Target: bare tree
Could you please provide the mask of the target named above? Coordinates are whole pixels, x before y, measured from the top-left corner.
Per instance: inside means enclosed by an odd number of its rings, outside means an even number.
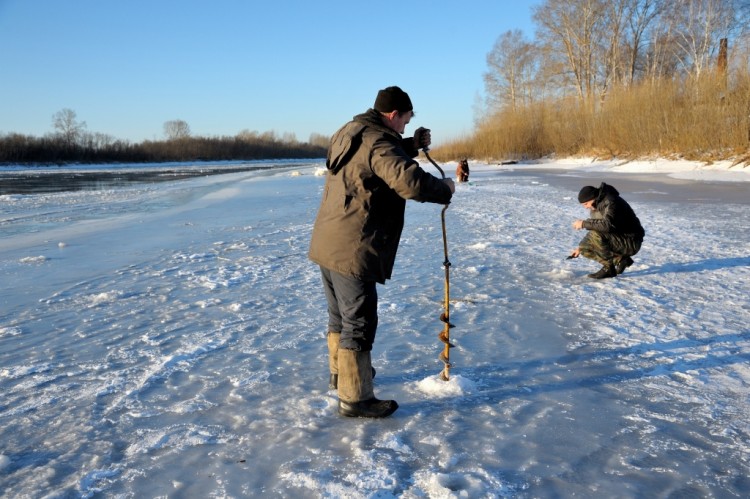
[[[327,149],[330,141],[330,137],[317,133],[311,133],[308,143],[312,146],[322,147]]]
[[[86,128],[86,123],[77,121],[76,116],[76,112],[68,108],[64,108],[53,115],[52,120],[53,128],[57,131],[57,135],[61,138],[67,147],[70,148],[78,143],[81,138],[83,133]]]
[[[275,131],[271,130],[270,131],[266,131],[262,133],[259,137],[260,141],[264,142],[273,143],[278,142],[278,139]]]
[[[596,98],[604,98],[613,85],[630,85],[641,77],[654,79],[683,75],[699,76],[715,62],[721,38],[735,38],[735,47],[741,46],[750,14],[750,0],[542,0],[533,10],[537,38],[530,42],[524,39],[520,31],[509,31],[500,36],[487,57],[488,70],[484,75],[488,110],[525,105],[547,92],[555,92],[560,96],[575,93],[581,101],[594,103]]]
[[[638,68],[646,68],[643,61],[647,41],[646,37],[655,20],[664,8],[664,0],[626,0],[626,14],[627,21],[626,34],[624,38],[625,52],[623,56],[624,62],[624,83],[630,85],[635,81]]]
[[[539,26],[538,32],[549,49],[549,53],[555,57],[561,57],[566,63],[568,71],[572,75],[577,94],[582,101],[593,96],[597,83],[597,45],[601,43],[602,26],[605,18],[606,0],[547,0],[533,9],[533,17]]]
[[[256,130],[243,129],[236,136],[239,140],[247,142],[255,142],[259,140],[259,134]]]
[[[654,18],[653,25],[647,32],[648,41],[643,59],[644,75],[652,81],[665,76],[672,76],[678,74],[680,62],[675,49],[675,38],[678,31],[676,21],[673,16],[669,15],[670,0],[665,0],[659,13]]]
[[[612,0],[605,5],[601,30],[600,55],[601,63],[599,67],[600,77],[599,75],[601,96],[603,99],[611,86],[617,84],[622,81],[624,72],[623,55],[625,32],[627,24],[626,17],[628,5],[631,0]]]
[[[539,53],[536,46],[525,39],[523,33],[519,30],[513,30],[505,33],[498,38],[492,50],[487,56],[488,71],[484,74],[485,90],[491,107],[496,109],[507,106],[515,110],[518,105],[527,105],[533,100],[535,75],[538,64]]]
[[[93,151],[105,149],[115,143],[117,139],[111,135],[97,132],[93,133],[89,132],[85,132],[81,134],[80,144],[86,148]]]
[[[719,47],[719,40],[726,37],[733,30],[736,13],[734,2],[730,0],[681,0],[674,3],[670,15],[678,22],[679,30],[676,38],[676,47],[686,73],[699,77],[709,66],[714,59]]]
[[[191,133],[190,128],[187,122],[178,119],[165,122],[163,126],[164,130],[164,134],[167,140],[175,140],[190,137]]]
[[[747,0],[656,0],[656,15],[653,27],[649,32],[651,40],[647,54],[647,71],[650,77],[655,78],[662,76],[679,74],[699,77],[711,66],[717,55],[721,38],[740,37],[745,29],[747,9]]]
[[[281,141],[286,144],[295,144],[299,142],[296,136],[297,135],[292,132],[284,132],[282,135]]]

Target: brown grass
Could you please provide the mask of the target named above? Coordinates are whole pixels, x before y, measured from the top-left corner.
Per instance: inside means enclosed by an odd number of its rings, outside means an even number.
[[[634,158],[661,156],[706,161],[750,157],[750,74],[744,73],[729,80],[710,74],[701,78],[684,81],[664,80],[615,89],[603,99],[595,103],[586,103],[574,98],[538,103],[521,109],[500,111],[480,124],[471,137],[458,139],[435,149],[435,157],[445,161],[466,157],[489,161],[531,159],[554,155]]]

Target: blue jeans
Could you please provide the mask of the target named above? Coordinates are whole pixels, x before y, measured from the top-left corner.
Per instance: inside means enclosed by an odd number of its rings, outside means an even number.
[[[364,281],[337,273],[321,267],[321,271],[324,290],[328,305],[328,332],[341,332],[339,348],[365,352],[372,350],[378,322],[377,307],[377,293],[375,281]]]

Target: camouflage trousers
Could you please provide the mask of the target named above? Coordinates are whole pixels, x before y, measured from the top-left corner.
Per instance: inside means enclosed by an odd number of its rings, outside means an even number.
[[[614,264],[618,263],[622,258],[637,254],[641,247],[642,242],[642,238],[628,235],[614,234],[604,234],[590,229],[579,244],[580,252],[581,256],[598,262],[603,265]]]

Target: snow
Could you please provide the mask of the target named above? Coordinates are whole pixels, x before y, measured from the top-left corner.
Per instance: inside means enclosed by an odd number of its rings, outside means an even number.
[[[750,171],[742,164],[737,164],[732,160],[721,160],[709,164],[695,161],[659,158],[648,160],[622,160],[618,159],[602,160],[591,158],[567,158],[554,162],[554,168],[561,169],[573,169],[579,171],[598,172],[633,173],[658,173],[667,174],[673,178],[699,180],[734,182],[750,181]],[[536,167],[550,168],[549,161],[542,161],[535,165],[523,165],[527,170]]]
[[[373,356],[376,396],[397,399],[401,408],[384,421],[338,417],[335,392],[327,391],[326,316],[318,269],[306,259],[307,247],[324,180],[320,161],[280,163],[277,168],[95,190],[0,196],[0,268],[4,277],[0,315],[0,489],[4,497],[283,497],[452,498],[499,497],[744,497],[750,488],[750,232],[748,167],[669,161],[627,162],[576,159],[503,166],[471,163],[471,183],[460,184],[446,215],[451,274],[452,367],[450,381],[440,381],[440,320],[444,282],[440,206],[411,202],[393,281],[379,287],[380,323]],[[585,259],[563,260],[582,235],[571,228],[572,221],[585,215],[574,198],[582,185],[614,184],[640,216],[648,234],[634,265],[618,278],[596,282],[584,276],[598,267]]]

